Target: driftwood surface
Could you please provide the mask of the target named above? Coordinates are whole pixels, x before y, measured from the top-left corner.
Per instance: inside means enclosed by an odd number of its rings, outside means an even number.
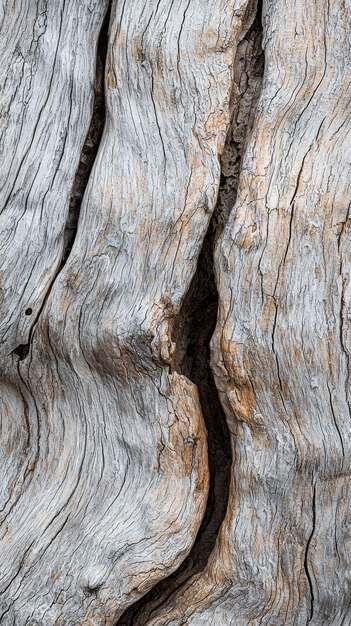
[[[351,307],[350,88],[351,6],[349,0],[263,0],[263,7],[250,0],[91,0],[69,3],[64,0],[5,0],[0,8],[1,291],[0,438],[0,623],[5,626],[44,625],[252,626],[351,625],[350,403]]]

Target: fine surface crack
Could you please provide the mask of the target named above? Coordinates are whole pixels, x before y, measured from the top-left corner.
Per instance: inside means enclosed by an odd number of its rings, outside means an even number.
[[[315,531],[316,523],[316,487],[314,482],[313,486],[312,503],[312,527],[311,532],[307,541],[304,560],[304,567],[310,590],[310,613],[309,617],[308,622],[312,621],[314,610],[314,597],[313,586],[311,576],[309,571],[308,562],[308,553],[312,538]]]
[[[104,77],[107,53],[108,35],[111,7],[110,1],[100,32],[97,45],[96,72],[94,86],[93,111],[88,131],[85,139],[75,177],[73,182],[67,219],[64,231],[64,241],[61,262],[48,288],[40,308],[31,326],[27,343],[18,345],[13,351],[21,361],[25,359],[29,352],[34,330],[54,285],[55,281],[68,259],[76,236],[78,222],[82,201],[88,181],[99,147],[106,118],[104,84]],[[31,314],[31,309],[26,309],[26,316]]]
[[[172,337],[176,345],[176,353],[173,365],[177,371],[189,378],[198,388],[203,415],[208,435],[208,457],[210,481],[207,505],[202,523],[193,546],[188,556],[174,573],[158,583],[142,598],[127,609],[117,622],[116,626],[144,626],[157,611],[190,577],[204,570],[214,546],[227,509],[232,459],[229,433],[225,415],[219,399],[210,364],[210,341],[216,325],[218,302],[218,295],[214,273],[213,254],[215,244],[222,231],[230,212],[235,204],[241,160],[248,134],[251,129],[263,77],[263,60],[261,15],[259,6],[255,21],[238,47],[236,56],[232,100],[232,120],[221,161],[221,178],[218,199],[199,257],[197,269],[173,329]]]

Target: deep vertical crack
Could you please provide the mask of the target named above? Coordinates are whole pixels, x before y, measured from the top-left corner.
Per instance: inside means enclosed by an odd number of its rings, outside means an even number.
[[[304,567],[310,591],[310,614],[308,619],[308,623],[312,621],[314,610],[314,597],[313,586],[308,564],[308,554],[312,538],[314,534],[316,525],[316,487],[315,482],[313,482],[312,489],[312,528],[308,539],[306,545],[304,560]]]
[[[89,178],[97,153],[100,143],[106,118],[105,99],[105,89],[104,78],[107,53],[108,37],[111,9],[111,3],[110,1],[103,23],[98,40],[96,66],[96,72],[94,86],[94,96],[92,117],[88,131],[82,150],[72,189],[68,214],[64,234],[64,249],[60,269],[62,268],[67,260],[73,245],[76,234],[79,215],[82,201]]]
[[[83,198],[100,143],[106,118],[105,104],[104,77],[107,53],[108,35],[112,0],[111,0],[108,7],[99,35],[97,46],[96,71],[94,85],[93,111],[88,131],[84,142],[72,188],[68,213],[64,233],[64,241],[61,262],[48,288],[40,308],[30,328],[28,342],[18,346],[12,351],[22,360],[26,358],[29,352],[34,330],[50,294],[57,277],[67,261],[75,239],[80,211]],[[26,314],[31,314],[31,309],[27,309]]]
[[[221,176],[218,200],[199,257],[197,269],[173,329],[173,338],[177,347],[174,365],[179,372],[185,375],[197,386],[208,436],[208,457],[210,480],[208,500],[203,520],[191,552],[176,571],[153,587],[142,599],[132,605],[117,621],[118,626],[143,626],[157,611],[190,577],[204,569],[214,546],[227,509],[232,461],[229,432],[225,415],[221,405],[210,365],[210,341],[216,325],[218,304],[218,295],[214,273],[213,254],[215,243],[221,232],[235,203],[242,155],[251,128],[262,81],[263,65],[261,9],[259,5],[255,21],[238,47],[236,55],[232,104],[232,120],[221,161]]]

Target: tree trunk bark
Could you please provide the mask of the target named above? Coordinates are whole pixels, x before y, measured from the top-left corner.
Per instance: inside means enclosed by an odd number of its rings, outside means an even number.
[[[1,365],[0,622],[5,625],[71,625],[200,626],[351,625],[350,407],[351,304],[350,89],[351,7],[349,0],[312,1],[263,0],[263,7],[250,0],[82,0],[77,3],[17,0],[10,6],[5,0],[1,9],[1,264]]]

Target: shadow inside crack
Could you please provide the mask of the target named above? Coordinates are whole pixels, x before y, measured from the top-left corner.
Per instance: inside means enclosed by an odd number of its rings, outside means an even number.
[[[228,504],[232,458],[230,438],[225,414],[220,402],[210,363],[210,342],[217,322],[218,296],[214,266],[214,248],[235,204],[242,157],[253,122],[261,87],[264,68],[264,57],[262,47],[262,25],[261,20],[262,2],[259,0],[255,19],[247,33],[238,46],[234,68],[234,81],[232,97],[232,119],[221,161],[221,178],[217,203],[207,231],[199,258],[196,272],[183,302],[182,307],[173,328],[172,338],[176,345],[176,353],[173,365],[176,370],[187,377],[197,386],[207,433],[210,482],[207,504],[203,520],[190,553],[175,572],[155,585],[146,595],[127,609],[117,622],[116,626],[145,626],[150,618],[157,615],[157,611],[189,578],[205,569],[210,555],[214,548],[220,528],[225,516]]]

